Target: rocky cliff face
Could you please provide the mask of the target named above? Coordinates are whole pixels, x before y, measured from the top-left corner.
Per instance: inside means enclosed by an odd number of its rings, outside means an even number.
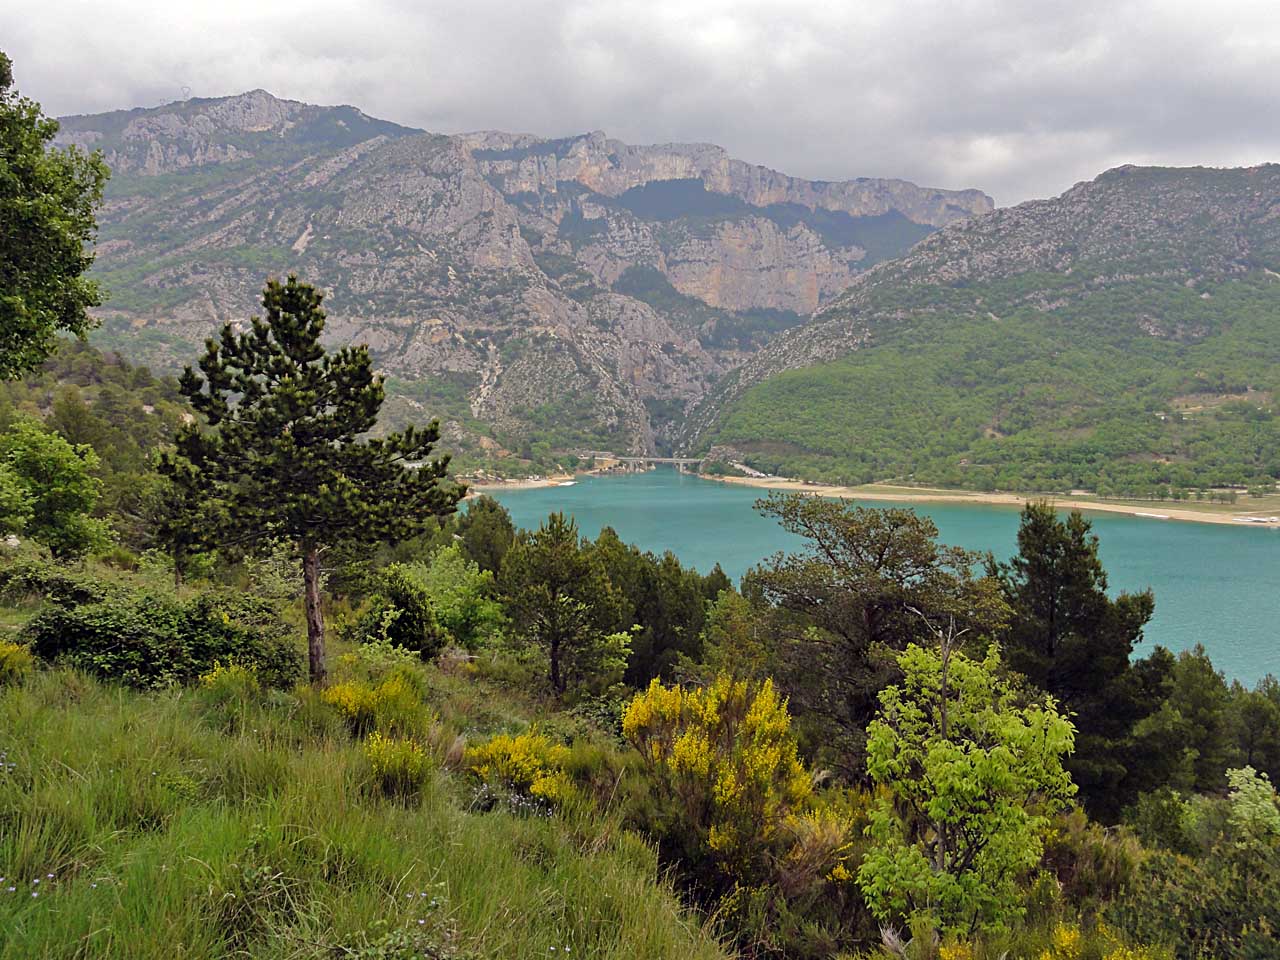
[[[899,181],[808,182],[735,160],[710,145],[628,146],[596,133],[555,141],[490,132],[446,138],[376,120],[351,107],[318,107],[255,93],[64,120],[60,141],[102,150],[114,173],[103,212],[97,269],[110,294],[102,337],[131,355],[165,367],[187,361],[215,325],[254,313],[265,276],[293,271],[328,290],[329,334],[335,342],[367,341],[391,377],[397,417],[442,415],[454,448],[480,456],[528,453],[534,444],[644,452],[666,444],[685,409],[770,338],[826,304],[870,264],[901,252],[936,228],[992,207],[983,193],[932,190]]]

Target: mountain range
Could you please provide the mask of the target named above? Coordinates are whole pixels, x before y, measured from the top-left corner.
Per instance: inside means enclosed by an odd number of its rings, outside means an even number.
[[[161,370],[179,367],[218,325],[253,314],[266,276],[293,272],[327,290],[328,334],[334,342],[367,341],[389,379],[392,421],[440,415],[450,447],[467,459],[546,458],[549,451],[574,448],[646,453],[669,447],[688,407],[770,339],[832,301],[869,266],[898,255],[938,228],[994,207],[982,192],[929,189],[899,180],[806,181],[734,159],[707,143],[630,146],[597,132],[559,139],[491,132],[446,137],[375,119],[352,107],[317,107],[255,91],[228,98],[190,100],[156,108],[62,118],[59,142],[101,150],[113,172],[101,216],[96,272],[109,292],[98,340]]]
[[[1056,197],[999,209],[979,190],[936,190],[897,180],[807,181],[738,160],[708,144],[627,145],[597,132],[556,139],[495,132],[443,136],[372,118],[353,107],[317,107],[257,92],[63,120],[59,141],[101,150],[113,171],[102,216],[95,271],[110,293],[97,339],[161,370],[182,366],[218,325],[250,316],[266,276],[293,272],[326,290],[332,342],[367,342],[389,377],[388,425],[439,415],[460,465],[530,470],[592,449],[634,454],[674,451],[790,476],[853,482],[891,479],[984,489],[1090,490],[1137,495],[1174,488],[1274,483],[1280,467],[1280,165],[1235,169],[1117,167]]]

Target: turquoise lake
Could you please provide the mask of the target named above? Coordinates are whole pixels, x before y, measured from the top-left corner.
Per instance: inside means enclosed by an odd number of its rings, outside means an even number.
[[[1219,670],[1250,685],[1267,673],[1280,674],[1280,530],[1164,521],[1097,513],[1090,515],[1113,592],[1153,589],[1157,603],[1140,655],[1157,642],[1177,651],[1202,642]],[[735,582],[750,567],[776,551],[793,549],[800,541],[752,510],[763,491],[710,481],[663,468],[651,472],[614,477],[580,477],[573,486],[491,492],[509,509],[517,526],[535,528],[554,510],[575,516],[581,532],[593,538],[603,526],[612,526],[624,540],[656,552],[671,550],[685,563],[705,572],[718,562]],[[1007,557],[1016,550],[1017,507],[930,504],[914,506],[936,522],[943,542]]]

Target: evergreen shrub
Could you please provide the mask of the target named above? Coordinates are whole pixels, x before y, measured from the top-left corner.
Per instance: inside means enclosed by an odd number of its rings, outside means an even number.
[[[134,687],[151,688],[192,682],[220,661],[236,661],[252,671],[265,687],[289,688],[301,676],[301,656],[291,630],[268,602],[246,595],[203,593],[183,602],[161,594],[87,580],[57,584],[48,595],[48,601],[23,630],[33,652],[42,659],[64,663],[102,678]]]

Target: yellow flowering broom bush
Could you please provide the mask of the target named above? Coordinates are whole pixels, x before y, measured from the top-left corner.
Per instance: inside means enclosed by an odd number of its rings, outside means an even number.
[[[688,853],[709,856],[722,872],[740,881],[759,880],[767,865],[767,854],[784,840],[782,829],[790,817],[808,807],[813,795],[812,778],[799,759],[787,707],[769,680],[758,683],[722,675],[704,688],[665,687],[657,679],[628,705],[623,718],[623,734],[641,755],[668,810],[666,831],[694,831],[681,839]]]
[[[370,766],[376,786],[387,796],[407,797],[415,795],[419,792],[429,776],[430,768],[428,756],[421,746],[412,740],[395,738],[375,731],[367,739],[364,746],[364,754]]]
[[[0,640],[0,685],[19,683],[35,669],[35,658],[26,645]]]
[[[411,677],[399,672],[393,672],[376,685],[356,679],[336,683],[323,691],[322,699],[341,714],[354,734],[361,737],[374,730],[383,732],[404,734],[416,732],[429,722],[423,707],[420,690]]]
[[[570,757],[570,748],[554,743],[536,730],[516,735],[502,734],[467,750],[464,756],[464,766],[483,783],[491,787],[512,791],[519,796],[553,807],[561,806],[574,795],[574,787],[564,768]]]
[[[215,660],[211,669],[199,676],[200,687],[209,692],[217,700],[244,700],[260,691],[260,684],[253,669],[243,664],[232,662],[223,663]]]

